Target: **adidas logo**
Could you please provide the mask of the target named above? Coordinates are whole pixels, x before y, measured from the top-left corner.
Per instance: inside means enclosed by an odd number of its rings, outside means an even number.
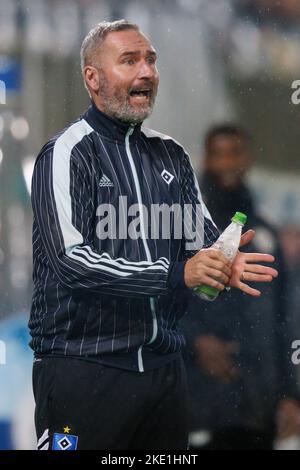
[[[104,174],[103,175],[101,179],[100,178],[99,186],[102,187],[113,187],[114,185],[112,181]]]

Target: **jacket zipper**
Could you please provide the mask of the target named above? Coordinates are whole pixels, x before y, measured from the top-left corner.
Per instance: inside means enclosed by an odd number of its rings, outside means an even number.
[[[134,126],[131,125],[126,135],[125,140],[126,153],[130,163],[133,176],[139,205],[142,206],[142,200],[140,184],[139,183],[135,164],[133,160],[132,154],[130,148],[130,144],[129,140],[134,130]],[[157,336],[158,329],[155,305],[155,299],[151,297],[150,300],[150,307],[152,315],[153,325],[153,333],[151,339],[147,344],[151,344],[155,340]],[[151,254],[147,243],[145,229],[145,225],[142,211],[140,214],[142,238],[147,259],[148,262],[152,262]],[[138,351],[138,366],[140,372],[144,372],[144,367],[143,363],[142,350],[143,346],[141,345]]]

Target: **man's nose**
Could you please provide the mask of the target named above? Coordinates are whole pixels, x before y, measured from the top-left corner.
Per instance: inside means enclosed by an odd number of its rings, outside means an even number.
[[[149,64],[146,60],[142,60],[144,61],[141,61],[138,73],[138,78],[142,79],[143,78],[152,78],[155,74],[155,66],[154,68],[153,64]]]

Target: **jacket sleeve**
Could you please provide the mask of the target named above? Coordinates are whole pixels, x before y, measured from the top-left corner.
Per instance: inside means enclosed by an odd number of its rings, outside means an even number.
[[[91,189],[92,179],[89,168],[86,168],[72,150],[63,145],[58,145],[57,140],[55,145],[44,147],[37,159],[32,177],[32,204],[35,226],[39,233],[50,265],[53,272],[61,284],[70,289],[88,289],[99,293],[117,296],[136,297],[158,296],[166,293],[178,284],[178,276],[175,263],[170,263],[168,259],[162,257],[154,261],[144,261],[134,262],[129,259],[119,257],[114,259],[109,253],[97,251],[93,243],[95,227],[95,209]]]
[[[210,248],[218,238],[220,233],[213,220],[203,200],[195,172],[192,166],[189,156],[183,151],[183,159],[181,181],[182,199],[184,210],[184,226],[185,256],[187,259],[193,256],[202,248]]]
[[[209,248],[218,238],[220,233],[213,220],[203,200],[195,172],[193,168],[189,157],[182,147],[180,147],[181,157],[179,167],[179,176],[181,191],[181,202],[183,218],[183,223],[182,232],[183,236],[182,241],[183,246],[182,249],[182,261],[175,263],[172,268],[172,284],[173,288],[182,288],[186,287],[184,281],[184,268],[187,260],[197,254],[197,252],[203,248]]]

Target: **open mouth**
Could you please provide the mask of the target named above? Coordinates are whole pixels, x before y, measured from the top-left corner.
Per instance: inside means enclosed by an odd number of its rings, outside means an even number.
[[[150,98],[152,93],[153,92],[149,89],[142,89],[138,90],[133,90],[130,92],[130,96],[135,97],[146,98]]]

